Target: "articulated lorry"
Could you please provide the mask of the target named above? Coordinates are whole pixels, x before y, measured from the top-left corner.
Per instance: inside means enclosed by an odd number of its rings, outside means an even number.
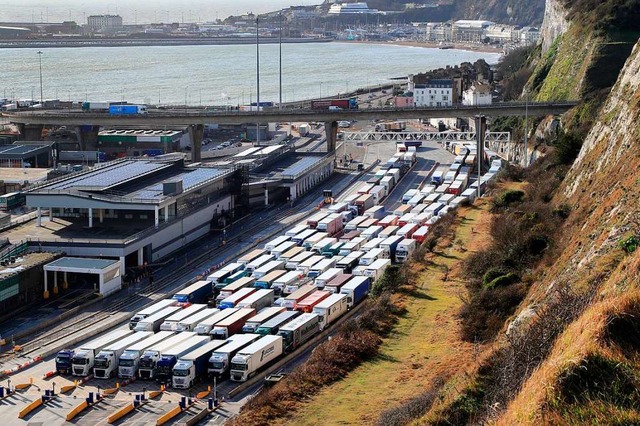
[[[278,335],[267,335],[238,352],[232,359],[230,369],[230,377],[232,381],[244,382],[256,374],[258,370],[276,359],[283,354],[283,338]]]
[[[180,321],[177,325],[175,331],[181,332],[186,331],[193,331],[197,325],[220,312],[220,310],[215,308],[207,308]]]
[[[160,330],[160,327],[165,320],[166,319],[182,309],[180,306],[170,306],[138,322],[134,329],[137,332],[145,331],[149,331],[156,332]]]
[[[288,323],[280,327],[278,333],[284,340],[284,348],[285,352],[291,352],[309,340],[319,332],[319,318],[317,314],[313,313],[304,313]]]
[[[240,350],[254,342],[261,337],[261,335],[248,333],[235,335],[228,339],[226,344],[214,350],[209,359],[207,371],[209,377],[221,377],[228,372],[231,360]]]
[[[79,349],[75,350],[71,362],[72,374],[75,376],[80,376],[84,377],[89,375],[93,368],[95,358],[101,350],[115,342],[116,342],[134,333],[130,330],[117,330],[113,332],[82,345]]]
[[[156,368],[156,364],[164,352],[197,335],[195,333],[187,332],[182,332],[166,339],[144,350],[138,364],[138,378],[149,380],[155,378]]]
[[[320,321],[319,329],[321,331],[336,320],[348,310],[347,301],[347,295],[337,293],[331,295],[314,307],[312,312],[319,316],[319,323]]]
[[[215,324],[216,324],[239,310],[236,308],[231,308],[222,310],[212,316],[205,319],[199,323],[198,322],[197,326],[192,330],[199,335],[209,335]]]
[[[213,288],[211,281],[199,281],[175,293],[172,298],[181,304],[186,304],[203,303],[207,302],[209,296],[212,292]]]
[[[171,331],[161,331],[151,335],[145,339],[130,346],[126,349],[120,357],[118,363],[118,377],[121,379],[130,379],[136,377],[139,361],[145,350],[152,347],[176,334]]]
[[[267,307],[259,311],[258,314],[250,318],[245,324],[242,329],[242,333],[254,333],[258,327],[272,318],[285,311],[285,307],[272,306],[274,307]]]
[[[225,340],[231,336],[242,331],[242,328],[248,319],[255,315],[256,311],[252,308],[243,308],[239,310],[232,315],[215,324],[210,333],[213,339]]]
[[[165,319],[160,326],[160,331],[177,331],[177,327],[179,322],[205,309],[208,306],[205,304],[193,304],[181,310],[176,312],[170,316]]]
[[[281,326],[282,326],[288,323],[292,320],[299,316],[302,313],[298,311],[289,310],[291,311],[286,311],[279,314],[275,317],[264,323],[254,331],[261,336],[270,334],[273,335],[277,334]]]
[[[214,350],[226,344],[226,341],[218,340],[213,340],[195,348],[188,353],[179,357],[172,369],[172,383],[174,388],[181,389],[188,389],[195,383],[207,375],[209,358]]]
[[[370,282],[371,282],[370,278],[366,276],[354,276],[352,279],[342,286],[340,293],[347,295],[347,302],[348,308],[351,308],[357,304],[366,297],[369,291]]]
[[[116,375],[117,375],[118,366],[120,357],[128,347],[149,337],[154,333],[151,332],[137,332],[113,343],[101,350],[95,358],[93,372],[94,378],[101,379],[109,379]]]
[[[156,303],[140,311],[133,316],[130,320],[129,327],[132,331],[134,329],[138,322],[166,308],[177,304],[176,300],[170,299],[162,299]]]
[[[155,376],[156,381],[165,384],[171,383],[172,371],[179,358],[189,353],[195,349],[211,341],[207,336],[193,336],[179,344],[163,352],[160,358],[156,363]]]

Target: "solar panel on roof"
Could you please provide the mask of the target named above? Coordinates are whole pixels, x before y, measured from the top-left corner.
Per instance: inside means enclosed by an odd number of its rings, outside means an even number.
[[[322,160],[322,158],[318,157],[305,157],[292,165],[288,167],[281,172],[282,175],[297,177],[298,175]]]

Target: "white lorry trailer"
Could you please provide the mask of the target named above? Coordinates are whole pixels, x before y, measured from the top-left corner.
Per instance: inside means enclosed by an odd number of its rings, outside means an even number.
[[[196,335],[195,333],[187,332],[183,332],[172,336],[144,350],[144,351],[138,362],[138,377],[141,379],[153,379],[155,375],[156,364],[164,352],[169,350],[173,347],[178,345]]]
[[[101,379],[109,379],[116,375],[117,375],[118,366],[120,357],[128,347],[141,341],[149,337],[154,333],[151,332],[137,332],[113,343],[101,350],[95,358],[93,372],[94,378]]]
[[[321,331],[327,326],[336,320],[348,310],[347,301],[347,295],[337,293],[329,296],[313,308],[313,312],[319,316],[320,330]]]
[[[173,306],[177,304],[177,301],[170,299],[162,299],[156,303],[136,313],[130,320],[129,327],[132,331],[134,329],[138,322],[170,306]]]
[[[75,351],[71,362],[72,370],[72,374],[75,376],[80,376],[84,377],[89,375],[93,368],[95,358],[102,349],[134,333],[130,330],[117,330],[113,332],[82,345],[79,349]]]
[[[230,377],[232,381],[244,382],[257,373],[257,371],[282,355],[283,351],[283,338],[278,335],[267,335],[238,352],[232,359],[230,370]]]
[[[207,304],[193,304],[181,310],[176,312],[165,319],[163,323],[159,326],[161,331],[177,331],[177,327],[179,322],[207,308]]]
[[[118,377],[122,379],[129,379],[135,377],[137,372],[139,360],[145,350],[175,335],[175,333],[171,331],[161,331],[152,335],[151,335],[145,339],[130,346],[126,349],[120,357],[118,363]]]
[[[262,336],[259,334],[246,333],[248,334],[238,334],[230,337],[225,345],[214,350],[209,359],[208,366],[208,375],[210,376],[220,377],[229,371],[230,362],[235,355],[243,348],[251,344]]]

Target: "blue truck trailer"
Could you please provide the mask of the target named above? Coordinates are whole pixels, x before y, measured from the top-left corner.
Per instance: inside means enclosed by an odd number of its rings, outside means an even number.
[[[109,105],[109,115],[132,115],[145,114],[147,113],[147,109],[146,105]]]
[[[173,295],[173,299],[179,303],[183,304],[206,303],[213,290],[212,282],[208,281],[199,281],[177,292]]]
[[[343,286],[340,291],[341,294],[347,294],[347,302],[348,308],[351,308],[357,304],[366,297],[369,291],[370,283],[370,278],[365,276],[355,276]]]

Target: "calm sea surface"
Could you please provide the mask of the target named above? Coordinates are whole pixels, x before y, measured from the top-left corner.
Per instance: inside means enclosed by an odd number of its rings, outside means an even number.
[[[42,57],[44,98],[100,101],[100,100],[171,104],[211,105],[248,103],[256,97],[256,45],[238,45],[234,46],[177,46],[56,48],[44,49]],[[483,58],[490,63],[498,62],[499,54],[385,45],[358,45],[346,43],[319,43],[315,44],[283,44],[283,100],[288,101],[312,98],[390,82],[390,78]],[[37,49],[0,49],[0,97],[40,99],[39,71]],[[278,101],[278,45],[260,45],[260,101]]]

